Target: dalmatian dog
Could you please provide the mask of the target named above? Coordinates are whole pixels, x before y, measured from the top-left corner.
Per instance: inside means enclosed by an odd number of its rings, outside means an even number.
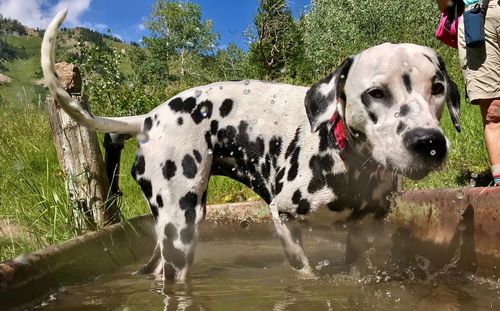
[[[250,187],[269,205],[276,230],[290,265],[306,274],[314,272],[302,248],[301,241],[292,234],[282,215],[293,217],[310,214],[318,210],[331,211],[332,219],[340,221],[354,221],[369,216],[379,219],[385,216],[390,206],[388,197],[396,188],[396,175],[401,174],[413,179],[421,179],[429,173],[442,167],[447,157],[449,146],[439,123],[446,102],[455,128],[460,131],[459,119],[460,97],[454,82],[449,79],[442,61],[431,48],[410,44],[384,44],[373,47],[345,60],[335,71],[310,88],[260,81],[221,82],[193,88],[180,93],[145,115],[116,118],[96,117],[83,110],[62,88],[54,69],[54,51],[58,30],[66,15],[63,10],[51,22],[44,36],[41,53],[43,73],[51,93],[67,113],[82,125],[101,132],[129,134],[138,138],[137,156],[132,172],[148,203],[154,218],[158,242],[158,265],[155,272],[165,280],[183,281],[187,276],[193,261],[199,222],[204,218],[208,183],[211,174],[228,176]]]

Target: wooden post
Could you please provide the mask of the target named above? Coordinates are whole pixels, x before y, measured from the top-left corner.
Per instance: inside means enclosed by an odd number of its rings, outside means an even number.
[[[78,228],[94,229],[98,227],[115,223],[120,220],[116,200],[108,200],[110,183],[105,168],[97,136],[95,132],[79,125],[63,111],[59,105],[52,97],[48,96],[46,102],[54,141],[60,166],[66,176],[70,202],[73,208],[74,217]],[[65,63],[57,63],[56,68],[57,74],[64,88],[76,101],[80,103],[83,109],[90,111],[87,99],[81,95],[81,77],[78,68],[71,64]]]

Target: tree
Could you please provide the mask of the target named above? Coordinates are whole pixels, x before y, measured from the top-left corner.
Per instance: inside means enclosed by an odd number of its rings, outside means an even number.
[[[286,0],[259,0],[259,6],[258,11],[254,19],[254,24],[256,36],[249,30],[246,34],[252,42],[250,45],[249,54],[250,59],[253,64],[260,68],[262,78],[271,79],[275,79],[286,74],[288,70],[292,69],[295,62],[300,56],[301,34],[295,22]]]
[[[168,60],[175,55],[179,55],[180,59],[180,79],[183,80],[186,73],[186,59],[188,54],[203,55],[210,54],[218,38],[217,34],[213,32],[211,20],[202,20],[200,7],[192,3],[176,0],[157,0],[153,7],[150,20],[145,23],[146,28],[150,31],[152,36],[143,38],[144,45],[150,52],[152,57],[159,57],[164,67],[163,69],[168,70]]]

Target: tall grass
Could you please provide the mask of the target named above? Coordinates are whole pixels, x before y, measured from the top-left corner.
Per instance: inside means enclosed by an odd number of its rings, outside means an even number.
[[[63,241],[82,233],[85,229],[79,226],[75,218],[81,212],[73,209],[69,201],[65,178],[59,166],[48,120],[44,110],[33,105],[24,105],[23,108],[1,107],[0,112],[0,169],[2,177],[0,183],[0,261],[13,257],[20,253],[31,251],[45,246]],[[125,145],[121,165],[120,188],[124,194],[120,201],[121,218],[124,219],[150,212],[136,182],[131,177],[130,170],[135,157],[136,141],[130,140]],[[239,183],[224,177],[215,176],[210,180],[208,200],[209,204],[235,202],[258,198],[250,189]],[[15,227],[14,234],[2,234],[1,223]]]

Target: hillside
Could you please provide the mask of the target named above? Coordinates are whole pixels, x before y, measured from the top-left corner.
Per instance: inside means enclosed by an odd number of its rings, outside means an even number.
[[[40,66],[40,50],[43,32],[39,30],[23,26],[17,21],[6,23],[0,14],[0,60],[0,74],[7,77],[4,80],[10,79],[10,82],[0,83],[0,105],[5,104],[15,107],[21,107],[28,103],[39,105],[42,103],[45,96],[45,90],[36,83],[43,77]],[[59,44],[57,57],[58,61],[67,60],[70,53],[74,52],[77,43],[91,42],[96,45],[105,48],[110,48],[129,49],[131,46],[110,35],[100,33],[86,28],[79,27],[70,29],[63,29],[58,39]],[[130,63],[127,58],[124,58],[120,67],[125,71],[130,70]]]

